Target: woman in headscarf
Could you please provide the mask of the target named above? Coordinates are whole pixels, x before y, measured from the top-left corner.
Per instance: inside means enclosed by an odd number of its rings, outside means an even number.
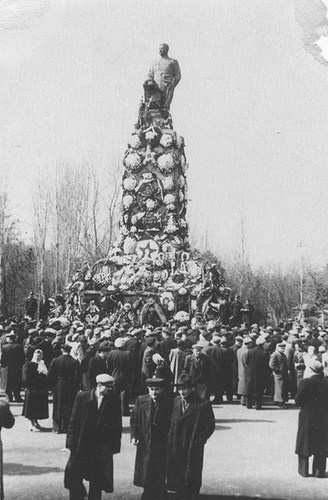
[[[29,419],[31,423],[30,430],[38,432],[42,429],[38,422],[38,419],[45,419],[49,417],[48,408],[48,396],[47,375],[48,371],[43,360],[43,354],[41,349],[35,349],[32,360],[26,364],[26,379],[25,384],[26,388],[26,392],[22,415]]]

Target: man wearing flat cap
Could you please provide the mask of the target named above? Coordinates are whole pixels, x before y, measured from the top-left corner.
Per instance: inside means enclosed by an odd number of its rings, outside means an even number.
[[[323,365],[317,359],[313,358],[309,363],[309,368],[311,373],[309,377],[301,380],[295,398],[296,405],[301,407],[299,414],[298,430],[295,451],[298,456],[298,471],[301,476],[305,477],[309,477],[309,457],[313,455],[313,460],[312,471],[313,477],[321,478],[325,477],[326,461],[328,454],[328,379],[323,376]]]
[[[198,497],[202,482],[202,475],[204,451],[205,444],[215,429],[215,419],[211,404],[208,400],[206,401],[200,400],[194,392],[193,385],[191,378],[185,374],[181,374],[177,382],[177,387],[179,394],[174,400],[170,427],[168,439],[168,467],[167,486],[169,491],[175,491],[178,499],[194,499]]]
[[[106,373],[96,375],[96,387],[92,390],[78,393],[75,402],[67,433],[66,446],[71,452],[65,471],[64,485],[69,491],[71,500],[82,500],[86,498],[86,491],[82,480],[89,481],[89,487],[88,500],[101,500],[102,491],[109,493],[113,492],[113,455],[120,452],[122,428],[122,422],[120,402],[114,391],[114,378]]]
[[[167,438],[172,410],[172,399],[165,396],[164,391],[164,380],[159,378],[150,378],[145,380],[149,393],[138,397],[131,415],[131,441],[137,448],[133,484],[144,488],[142,496],[142,500],[160,500],[165,498],[166,492],[165,484],[166,472],[166,460]]]
[[[192,346],[192,354],[187,355],[185,358],[183,372],[187,373],[190,377],[195,387],[195,391],[200,399],[205,399],[209,398],[209,392],[211,381],[211,371],[210,360],[208,356],[202,353],[203,347],[197,343]]]

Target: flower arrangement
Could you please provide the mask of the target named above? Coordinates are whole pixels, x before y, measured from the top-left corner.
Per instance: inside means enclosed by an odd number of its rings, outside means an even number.
[[[173,142],[173,139],[171,135],[167,133],[164,133],[161,138],[160,143],[164,148],[167,148],[171,146]]]
[[[135,252],[137,241],[136,239],[130,236],[127,236],[124,242],[123,249],[123,250],[125,254],[131,254]]]
[[[173,189],[174,187],[174,182],[172,177],[170,176],[166,176],[162,178],[162,181],[163,187],[165,191],[169,191]]]
[[[160,156],[159,155],[158,162],[158,166],[159,170],[163,173],[171,173],[174,167],[174,159],[172,155],[172,154],[167,153]]]
[[[128,191],[134,191],[137,185],[137,181],[135,177],[128,177],[124,179],[123,184],[124,189]]]
[[[142,163],[141,162],[141,158],[139,154],[135,152],[127,154],[127,155],[124,161],[124,163],[127,169],[131,171],[137,171],[140,167]]]
[[[187,312],[183,311],[179,311],[174,315],[174,319],[177,321],[182,323],[190,321],[189,320],[189,314]]]
[[[128,145],[134,149],[138,149],[141,145],[141,141],[139,137],[135,132],[134,134],[132,134],[128,143]]]
[[[122,201],[124,209],[128,209],[133,203],[134,199],[132,195],[128,194],[124,196],[123,197]]]
[[[164,203],[167,205],[174,204],[175,200],[175,196],[174,195],[169,193],[164,196]]]
[[[146,206],[148,210],[153,210],[155,209],[157,205],[156,201],[150,198],[146,200]]]

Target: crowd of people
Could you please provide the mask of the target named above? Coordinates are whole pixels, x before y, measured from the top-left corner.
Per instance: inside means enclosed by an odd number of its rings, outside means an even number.
[[[134,484],[144,488],[143,499],[164,498],[167,489],[175,491],[180,499],[197,497],[201,486],[204,445],[214,431],[215,423],[212,406],[237,402],[249,409],[261,410],[264,398],[282,409],[288,408],[288,401],[294,399],[301,407],[304,403],[304,384],[314,383],[313,375],[320,375],[328,385],[328,331],[289,320],[278,327],[251,325],[230,326],[213,321],[182,324],[173,320],[159,327],[151,325],[129,325],[118,322],[113,325],[108,317],[96,324],[86,323],[78,320],[71,322],[62,317],[50,321],[27,318],[20,322],[3,318],[0,323],[1,367],[1,385],[10,401],[23,402],[23,415],[29,420],[31,432],[42,432],[40,421],[49,417],[49,392],[53,394],[53,433],[67,433],[67,447],[72,451],[65,473],[65,486],[69,489],[71,500],[86,498],[82,479],[90,480],[89,499],[99,500],[102,491],[113,491],[113,455],[120,450],[121,428],[121,416],[131,416],[131,441],[137,448]],[[313,451],[310,436],[304,446],[304,428],[299,435],[296,449],[300,462],[299,473],[308,476],[308,457],[315,453],[318,478],[322,476],[328,451],[328,437],[320,435],[320,452]],[[327,404],[320,402],[320,394],[326,397],[325,388],[320,387],[318,400],[324,409]],[[22,388],[26,395],[22,399]]]

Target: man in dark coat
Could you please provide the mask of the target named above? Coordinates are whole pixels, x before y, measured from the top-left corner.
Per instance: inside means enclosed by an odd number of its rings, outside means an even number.
[[[91,391],[80,392],[77,394],[67,434],[66,446],[71,452],[65,471],[64,487],[70,490],[70,500],[83,500],[86,496],[83,480],[89,481],[88,500],[101,500],[102,490],[109,493],[113,492],[113,455],[120,452],[122,428],[122,421],[119,398],[115,396],[113,389],[115,379],[107,374],[99,374],[96,378],[96,388]]]
[[[164,498],[166,493],[165,483],[166,473],[166,460],[167,438],[172,410],[172,400],[163,394],[163,379],[154,378],[145,380],[149,391],[149,395],[143,395],[138,397],[131,415],[131,442],[137,447],[133,485],[145,488],[142,496],[142,500],[160,500]]]
[[[114,343],[114,349],[108,353],[107,361],[109,369],[109,373],[114,377],[117,390],[120,394],[121,402],[121,410],[123,416],[130,416],[129,405],[129,386],[131,379],[131,363],[130,365],[131,356],[130,352],[124,350],[125,341],[122,337],[118,337]]]
[[[243,307],[243,303],[241,302],[240,297],[239,295],[236,295],[235,299],[231,304],[231,316],[232,314],[231,321],[231,326],[234,327],[240,327],[242,320],[242,313],[241,311]]]
[[[287,359],[284,353],[285,347],[285,343],[281,342],[276,345],[276,350],[272,354],[270,358],[269,365],[273,373],[274,379],[274,402],[281,408],[286,408],[285,404],[288,400],[288,372]]]
[[[198,497],[202,482],[202,475],[204,451],[204,447],[206,442],[213,433],[215,429],[215,419],[210,402],[201,400],[195,395],[191,378],[187,374],[183,374],[179,377],[177,385],[179,394],[174,400],[170,427],[168,439],[168,467],[167,486],[169,491],[175,491],[180,499],[190,500]]]
[[[102,341],[99,346],[97,354],[93,357],[90,358],[88,366],[88,377],[91,388],[94,388],[96,384],[96,378],[98,374],[105,373],[109,373],[109,368],[107,360],[109,352],[111,351],[112,345],[109,341]]]
[[[219,315],[220,321],[222,325],[229,325],[230,321],[231,313],[231,304],[227,298],[224,298],[219,307]]]
[[[211,384],[211,370],[210,361],[209,357],[202,353],[203,346],[195,343],[192,347],[193,353],[186,356],[185,359],[183,371],[184,372],[189,375],[195,387],[195,391],[200,399],[206,399],[209,397],[209,393]]]
[[[50,387],[53,392],[53,430],[57,433],[63,433],[67,432],[68,425],[71,415],[76,395],[79,389],[80,377],[80,371],[79,362],[70,356],[70,346],[66,344],[61,347],[62,354],[58,357],[53,359],[50,364],[48,375],[48,382]]]
[[[7,336],[7,344],[3,345],[1,357],[1,368],[8,368],[7,375],[6,393],[11,403],[14,394],[15,402],[23,402],[20,393],[22,386],[22,370],[25,360],[25,356],[23,348],[16,340],[16,335],[14,332],[10,332]]]
[[[26,316],[27,316],[33,320],[35,319],[37,313],[38,305],[38,301],[33,291],[31,291],[26,301],[25,308],[26,306]]]
[[[301,476],[308,477],[309,457],[313,454],[313,477],[325,478],[326,458],[328,455],[328,379],[323,377],[323,365],[314,358],[308,363],[312,374],[309,378],[301,379],[295,399],[296,405],[300,406],[298,429],[295,452],[298,454],[299,462],[298,471]]]
[[[163,340],[161,340],[158,347],[158,351],[164,359],[167,364],[169,364],[169,357],[171,349],[173,349],[177,347],[177,343],[176,339],[172,338],[172,333],[168,328],[164,327],[162,329],[162,334]]]
[[[134,329],[128,332],[128,338],[125,344],[125,348],[130,354],[131,372],[130,395],[135,398],[139,394],[140,386],[141,367],[140,350],[141,342],[139,337],[143,331],[142,329]]]
[[[253,400],[255,400],[255,406],[256,410],[260,410],[262,406],[263,395],[267,384],[268,377],[270,376],[269,361],[269,354],[263,350],[263,345],[265,342],[265,338],[260,335],[256,341],[256,348],[248,350],[247,360],[247,364],[250,370],[250,375],[248,391],[249,397],[249,401],[248,408],[251,408],[253,404]]]
[[[222,404],[223,400],[223,394],[226,393],[227,402],[231,404],[233,397],[233,372],[234,354],[231,348],[227,347],[227,341],[226,337],[222,337],[214,336],[212,340],[214,346],[209,347],[206,349],[206,353],[210,359],[211,363],[211,389],[215,396],[213,402],[215,404]]]

